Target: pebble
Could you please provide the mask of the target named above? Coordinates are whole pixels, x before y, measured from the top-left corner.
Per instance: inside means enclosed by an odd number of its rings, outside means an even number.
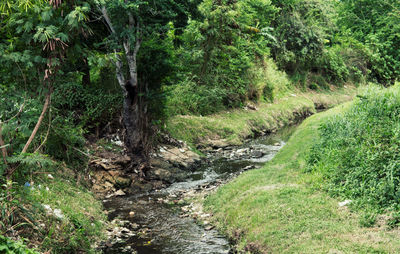
[[[215,227],[214,226],[210,226],[212,225],[208,226],[204,228],[206,231],[210,231],[211,230]]]
[[[342,202],[340,202],[338,203],[339,207],[343,207],[346,206],[352,202],[352,200],[346,200]]]

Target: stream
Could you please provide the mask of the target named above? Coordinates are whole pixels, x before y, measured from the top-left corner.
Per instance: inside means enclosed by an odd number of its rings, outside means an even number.
[[[275,156],[278,151],[283,147],[297,126],[291,126],[282,129],[276,133],[250,140],[240,147],[229,147],[211,151],[207,154],[208,162],[198,168],[193,172],[189,172],[186,181],[175,183],[164,189],[143,193],[112,198],[103,201],[110,220],[118,221],[122,228],[118,241],[109,244],[103,249],[103,253],[111,254],[124,253],[151,254],[187,254],[191,253],[202,254],[224,254],[235,253],[228,239],[222,235],[210,225],[200,225],[192,217],[185,214],[185,205],[182,199],[183,194],[204,190],[211,190],[235,177],[245,171],[260,167]],[[208,216],[206,213],[200,216]]]

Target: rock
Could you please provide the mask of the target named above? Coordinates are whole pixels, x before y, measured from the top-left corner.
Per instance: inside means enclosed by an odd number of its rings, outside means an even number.
[[[103,186],[107,189],[112,189],[113,188],[113,184],[108,181],[106,181]]]
[[[274,146],[280,146],[281,144],[277,142],[277,143],[274,144]]]
[[[121,173],[121,172],[117,170],[112,170],[114,171],[108,171],[109,174],[113,177],[119,176]]]
[[[55,217],[57,217],[59,219],[64,219],[65,216],[63,215],[61,210],[59,209],[54,209],[54,213],[53,211]]]
[[[211,225],[208,226],[207,225],[204,229],[207,231],[209,231],[213,229],[215,227]]]
[[[245,167],[242,169],[244,171],[252,169],[256,168],[255,167],[254,165],[250,165]]]
[[[121,190],[119,190],[115,192],[114,195],[115,196],[124,196],[127,194]]]
[[[124,166],[128,165],[131,161],[130,157],[126,155],[122,156],[120,156],[114,159],[113,162],[114,163],[118,164],[119,165]]]
[[[249,148],[244,148],[242,149],[238,149],[236,152],[236,153],[244,155],[242,154],[244,154],[248,152],[249,150]]]
[[[131,179],[123,177],[116,177],[115,180],[115,186],[118,188],[125,188],[129,187],[132,181]]]
[[[246,106],[246,109],[250,110],[254,110],[257,111],[258,110],[256,106],[252,103],[248,102]]]
[[[48,178],[50,179],[54,179],[54,177],[50,174],[48,174]]]
[[[254,158],[260,158],[265,154],[263,152],[259,151],[253,151],[251,156]]]
[[[155,168],[160,168],[167,169],[172,168],[172,165],[168,162],[164,160],[155,158],[151,158],[150,161],[150,165]]]
[[[222,148],[224,148],[230,145],[226,142],[227,141],[223,139],[219,139],[217,140],[208,140],[206,143],[207,146],[210,146],[215,149]]]
[[[346,200],[342,202],[340,202],[338,203],[339,207],[343,207],[348,205],[353,201],[351,200]]]
[[[159,168],[155,170],[154,173],[159,179],[164,180],[169,180],[171,176],[171,172],[167,170],[160,168]]]

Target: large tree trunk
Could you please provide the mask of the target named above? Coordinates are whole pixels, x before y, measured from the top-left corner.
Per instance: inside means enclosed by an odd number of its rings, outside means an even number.
[[[147,168],[147,163],[148,159],[146,149],[147,131],[143,128],[147,119],[144,112],[142,111],[143,107],[139,94],[140,92],[140,85],[138,84],[137,69],[137,55],[141,45],[141,38],[139,22],[136,22],[136,27],[133,17],[129,14],[129,26],[133,31],[136,30],[136,42],[132,50],[128,37],[124,39],[123,44],[125,56],[128,64],[129,72],[128,78],[125,77],[123,66],[123,62],[120,57],[119,52],[115,52],[116,62],[116,76],[123,93],[124,98],[122,115],[125,132],[125,137],[124,141],[128,154],[132,161],[132,169],[138,169],[143,177],[144,173],[144,169]],[[110,18],[104,5],[101,9],[103,16],[112,34],[116,33]]]
[[[146,130],[143,130],[142,125],[143,118],[139,103],[138,93],[135,88],[133,91],[128,90],[127,96],[125,96],[124,100],[122,116],[123,116],[123,122],[126,133],[125,138],[125,144],[130,157],[134,160],[134,165],[138,165],[144,163],[146,160],[146,151],[144,142],[144,138],[146,135]]]

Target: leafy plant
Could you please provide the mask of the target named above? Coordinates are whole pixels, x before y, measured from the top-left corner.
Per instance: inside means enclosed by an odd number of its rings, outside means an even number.
[[[371,227],[375,225],[377,217],[377,214],[372,212],[366,212],[362,214],[359,220],[359,223],[361,227]]]
[[[27,247],[23,242],[24,241],[14,241],[4,236],[0,235],[0,253],[4,253],[27,254],[38,254],[40,253],[36,251],[28,248]]]

